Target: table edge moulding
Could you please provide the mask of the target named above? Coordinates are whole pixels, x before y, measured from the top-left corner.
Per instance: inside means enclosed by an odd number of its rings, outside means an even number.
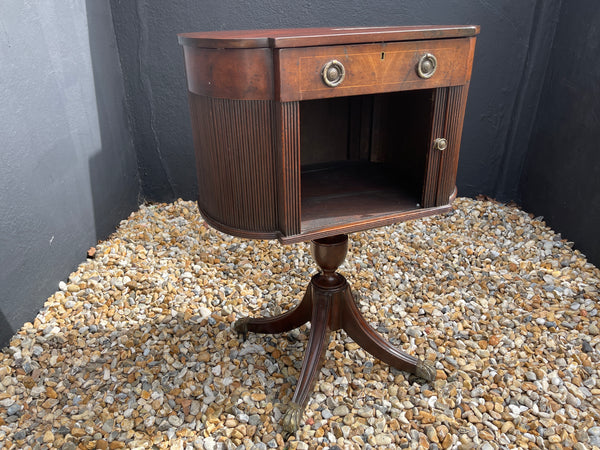
[[[296,308],[278,317],[238,320],[234,328],[239,332],[278,333],[288,331],[310,321],[312,325],[304,362],[292,402],[281,423],[285,433],[296,432],[320,370],[331,330],[344,329],[351,338],[380,360],[427,380],[435,379],[435,367],[391,346],[368,325],[357,308],[345,277],[336,272],[346,255],[350,233],[449,211],[456,196],[456,177],[461,136],[478,26],[445,26],[375,27],[224,31],[179,34],[179,43],[183,46],[198,179],[198,207],[207,223],[226,234],[253,239],[278,239],[282,244],[311,241],[311,251],[321,271],[310,280],[306,293]]]

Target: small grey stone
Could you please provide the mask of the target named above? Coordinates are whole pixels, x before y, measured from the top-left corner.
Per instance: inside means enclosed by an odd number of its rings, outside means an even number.
[[[571,405],[575,407],[579,407],[581,404],[581,400],[573,395],[572,393],[568,392],[566,398],[566,402]]]
[[[407,335],[413,337],[419,337],[422,335],[422,331],[417,327],[408,327],[405,332],[406,334]]]
[[[586,353],[590,353],[594,351],[594,348],[590,345],[589,341],[584,340],[583,342],[582,340],[582,351],[584,351]]]
[[[77,444],[74,443],[70,441],[66,441],[61,448],[61,450],[77,450]]]
[[[111,433],[113,429],[114,425],[114,419],[110,418],[112,419],[108,419],[107,421],[103,423],[102,427],[103,431],[108,432],[106,433]]]
[[[15,402],[13,398],[9,397],[2,400],[0,400],[0,406],[7,407],[8,407],[14,404]],[[45,389],[44,390],[45,392]]]
[[[537,378],[536,374],[532,371],[529,371],[525,373],[525,377],[526,377],[528,381],[536,381],[537,379]]]
[[[343,404],[337,407],[333,410],[333,415],[343,417],[350,413],[348,406],[347,406]]]
[[[168,419],[163,419],[161,423],[159,424],[158,429],[160,431],[165,431],[172,427],[170,423],[169,423]]]
[[[257,426],[261,423],[261,419],[260,415],[256,414],[254,414],[248,417],[247,415],[242,413],[238,417],[239,420],[248,422],[251,426]]]
[[[190,406],[190,414],[194,416],[195,416],[200,412],[201,404],[199,401],[195,400],[193,400]]]
[[[444,358],[448,363],[456,367],[460,366],[459,365],[457,361],[452,357],[447,355]]]
[[[21,411],[22,407],[20,404],[16,403],[13,404],[7,408],[7,414],[10,415],[14,415]]]
[[[23,430],[18,430],[20,431],[15,432],[14,437],[15,440],[21,440],[26,438],[27,436],[27,431]]]
[[[593,426],[595,427],[590,427],[588,430],[588,434],[590,438],[600,438],[600,426]]]
[[[176,427],[178,427],[182,425],[183,423],[183,419],[176,415],[171,415],[170,417],[169,415],[168,421],[170,424]]]
[[[372,407],[367,406],[363,406],[365,407],[361,407],[357,412],[357,415],[361,416],[359,417],[368,418],[373,417],[374,412]]]
[[[471,392],[471,396],[475,398],[481,397],[484,393],[484,390],[480,387],[475,387]]]
[[[330,409],[325,409],[321,411],[321,417],[322,415],[323,419],[327,419],[326,420],[332,417],[334,415],[328,410]]]

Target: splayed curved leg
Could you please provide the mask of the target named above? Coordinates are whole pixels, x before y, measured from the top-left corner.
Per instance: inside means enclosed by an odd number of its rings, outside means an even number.
[[[332,306],[332,294],[320,292],[317,288],[309,287],[309,291],[313,289],[314,303],[313,312],[311,320],[311,329],[302,367],[294,395],[286,413],[282,419],[282,425],[284,432],[290,435],[296,432],[299,428],[304,410],[312,393],[322,365],[324,355],[330,339],[330,331],[329,322]]]
[[[248,332],[265,333],[273,334],[287,332],[299,327],[309,321],[311,317],[312,307],[312,302],[311,291],[309,287],[300,303],[293,309],[275,317],[253,318],[244,317],[236,321],[234,325],[235,330],[246,337]]]
[[[434,366],[430,362],[420,360],[413,356],[406,354],[392,345],[387,341],[368,324],[358,309],[348,286],[343,297],[343,312],[342,327],[353,340],[364,349],[380,360],[397,369],[405,371],[413,374],[428,381],[433,381],[436,376],[436,371]]]

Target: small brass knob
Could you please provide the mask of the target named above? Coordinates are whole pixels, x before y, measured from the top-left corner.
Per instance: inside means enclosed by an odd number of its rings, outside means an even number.
[[[345,75],[345,69],[342,63],[336,60],[331,60],[323,66],[321,73],[324,82],[327,86],[331,87],[335,87],[341,84],[344,79]]]
[[[446,150],[447,146],[447,139],[443,138],[436,138],[434,142],[434,149],[441,151],[442,151]]]
[[[426,79],[431,77],[435,73],[437,66],[437,59],[433,54],[427,53],[420,57],[417,67],[417,73],[419,77]]]

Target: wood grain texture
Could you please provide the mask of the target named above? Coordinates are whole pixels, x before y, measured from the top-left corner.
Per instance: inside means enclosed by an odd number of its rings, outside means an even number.
[[[406,90],[423,89],[464,84],[468,78],[469,68],[470,38],[459,39],[397,42],[375,44],[347,45],[296,48],[279,50],[279,85],[277,89],[281,101],[303,100]],[[329,87],[323,81],[321,72],[324,65],[333,59],[342,63],[345,69],[345,78],[337,87]],[[419,78],[416,69],[419,59],[427,53],[433,54],[437,60],[437,69],[431,78]]]
[[[433,120],[431,126],[431,132],[429,138],[425,176],[425,180],[423,189],[422,204],[426,208],[431,207],[436,205],[439,175],[441,164],[442,154],[443,153],[433,148],[433,144],[436,138],[442,138],[446,136],[446,131],[445,127],[447,107],[447,88],[440,88],[435,90],[435,96],[433,108]]]
[[[272,51],[268,49],[208,49],[184,46],[184,54],[188,87],[189,91],[199,95],[222,98],[252,100],[268,100],[273,98],[273,64]]]
[[[184,33],[178,35],[179,43],[183,45],[207,48],[259,48],[263,47],[282,48],[329,45],[381,42],[389,42],[430,39],[443,39],[473,36],[479,34],[479,26],[471,25],[427,26],[374,27],[282,29],[222,31],[215,31]]]
[[[436,198],[436,206],[447,204],[450,196],[455,187],[456,176],[458,164],[459,153],[468,86],[448,87],[448,96],[446,112],[446,130],[445,134],[448,140],[448,148],[443,152],[440,164]]]
[[[276,238],[278,231],[275,161],[273,157],[274,139],[271,131],[274,127],[273,106],[271,101],[245,101],[211,98],[190,93],[189,97],[196,153],[198,180],[198,202],[201,213],[215,228],[227,233],[245,237]]]
[[[300,133],[299,102],[281,103],[277,102],[275,107],[276,121],[275,133],[276,137],[276,155],[278,204],[279,208],[278,212],[279,228],[283,236],[299,234],[301,221],[300,202],[301,189],[300,182]]]

